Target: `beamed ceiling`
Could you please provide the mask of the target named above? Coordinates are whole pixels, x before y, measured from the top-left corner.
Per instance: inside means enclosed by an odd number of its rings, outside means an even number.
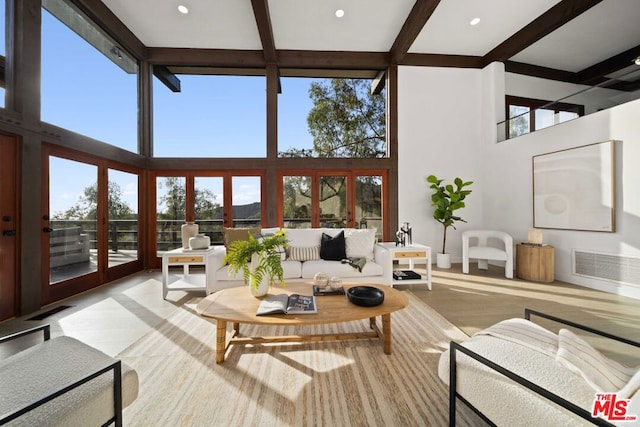
[[[220,68],[264,68],[268,64],[277,66],[281,74],[292,73],[291,69],[343,69],[382,70],[391,65],[419,65],[481,68],[494,61],[505,62],[507,71],[584,84],[598,84],[606,77],[626,74],[624,80],[638,83],[640,72],[633,74],[633,60],[640,55],[640,0],[313,0],[102,0],[76,0],[103,15],[102,20],[118,33],[126,48],[142,53],[151,63],[170,66],[171,70],[180,70],[180,66]],[[188,14],[181,14],[176,7],[181,4],[190,9]],[[338,9],[345,11],[342,18],[335,17]],[[470,25],[471,19],[480,18],[478,25]]]

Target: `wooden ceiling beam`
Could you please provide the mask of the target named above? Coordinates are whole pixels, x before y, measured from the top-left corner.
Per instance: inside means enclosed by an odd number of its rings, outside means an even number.
[[[390,53],[391,64],[399,64],[407,54],[411,46],[420,33],[440,2],[440,0],[417,0],[402,27],[391,48]]]
[[[145,59],[146,48],[142,42],[124,24],[101,0],[70,0],[76,6],[93,21],[115,41],[120,44],[132,55],[140,60]]]
[[[243,50],[209,49],[169,48],[147,48],[147,57],[149,62],[154,65],[181,66],[204,66],[238,68],[266,68],[266,63],[263,56],[263,52],[258,50]]]
[[[325,69],[377,70],[386,69],[389,64],[389,54],[385,52],[356,52],[334,51],[311,51],[289,50],[277,50],[278,62],[279,68],[302,68]]]
[[[399,65],[418,66],[447,67],[470,68],[481,68],[484,66],[483,61],[483,57],[476,56],[456,55],[434,54],[421,54],[409,53],[404,58]]]
[[[572,72],[523,63],[512,61],[505,61],[505,71],[508,72],[546,79],[572,83],[577,83],[577,73]]]
[[[485,66],[496,61],[505,61],[557,29],[601,2],[603,0],[562,0],[554,6],[507,39],[485,55],[484,60]]]
[[[277,58],[275,45],[272,26],[271,23],[267,0],[251,0],[254,14],[258,30],[263,48],[264,58],[267,64],[275,64]]]
[[[639,45],[625,51],[606,60],[600,62],[578,72],[577,75],[577,83],[584,84],[590,85],[597,84],[598,79],[611,73],[633,65],[633,61],[640,56],[640,45]]]
[[[181,83],[177,76],[166,68],[165,66],[159,65],[153,65],[153,75],[157,78],[168,88],[173,92],[181,92]]]

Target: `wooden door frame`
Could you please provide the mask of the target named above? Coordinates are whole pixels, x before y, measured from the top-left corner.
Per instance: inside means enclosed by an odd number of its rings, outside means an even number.
[[[261,193],[261,224],[265,226],[267,211],[266,191],[267,187],[266,179],[267,171],[262,169],[216,170],[196,169],[192,170],[178,169],[149,170],[148,187],[149,198],[147,202],[148,214],[147,243],[147,264],[148,268],[161,268],[161,257],[157,256],[157,178],[162,177],[185,177],[185,220],[195,221],[195,178],[202,177],[216,177],[223,178],[223,227],[233,227],[233,190],[232,181],[234,177],[259,177]]]
[[[43,229],[49,227],[50,221],[44,218],[50,215],[49,195],[50,181],[49,159],[51,156],[95,166],[97,170],[98,197],[98,208],[96,226],[98,261],[98,267],[97,271],[75,277],[51,286],[49,282],[49,243],[48,234],[43,232],[41,243],[42,256],[41,265],[42,304],[45,305],[93,288],[143,269],[144,265],[143,257],[146,225],[144,221],[146,209],[143,204],[144,173],[142,169],[48,143],[42,143],[42,205],[43,209],[41,227]],[[138,255],[136,260],[119,266],[109,268],[108,263],[108,169],[124,171],[138,175],[138,229],[141,234],[138,238]]]
[[[277,189],[278,193],[277,202],[277,212],[278,224],[281,228],[284,224],[283,191],[283,178],[286,176],[306,176],[311,177],[311,227],[320,227],[319,216],[319,205],[318,196],[319,180],[321,176],[346,176],[347,180],[347,216],[351,217],[347,226],[350,227],[355,227],[355,178],[359,176],[382,176],[382,200],[383,230],[380,230],[385,241],[388,237],[389,220],[388,173],[387,169],[356,169],[352,170],[334,169],[283,169],[278,171],[277,176]]]
[[[20,241],[19,237],[20,223],[19,196],[17,189],[20,177],[18,165],[20,164],[19,139],[16,135],[0,134],[0,193],[2,210],[0,214],[0,230],[9,232],[13,229],[15,234],[9,235],[0,234],[0,252],[3,258],[0,267],[0,293],[4,296],[0,301],[0,321],[20,315],[20,291],[18,285],[20,281],[19,266]]]

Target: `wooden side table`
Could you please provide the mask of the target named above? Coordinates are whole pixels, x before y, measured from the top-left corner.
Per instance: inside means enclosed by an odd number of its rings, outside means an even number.
[[[541,246],[522,244],[516,244],[516,276],[521,279],[539,282],[549,283],[554,281],[554,270],[555,266],[554,255],[554,247],[549,245]]]

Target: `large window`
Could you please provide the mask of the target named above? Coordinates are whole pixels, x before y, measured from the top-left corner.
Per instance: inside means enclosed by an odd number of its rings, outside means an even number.
[[[180,92],[173,92],[155,77],[153,86],[154,157],[213,157],[217,158],[236,157],[266,157],[266,77],[260,76],[177,75],[180,82]]]
[[[352,227],[359,228],[375,228],[380,239],[384,232],[384,189],[386,173],[379,171],[334,171],[308,170],[306,171],[284,171],[280,172],[281,198],[279,209],[281,219],[280,223],[287,228],[327,227],[332,228]]]
[[[330,79],[318,79],[289,77],[281,78],[282,91],[278,99],[278,149],[280,157],[323,157],[346,158],[373,158],[387,156],[386,135],[385,93],[371,94],[371,80],[338,78]]]
[[[510,96],[506,96],[506,110],[508,118],[508,126],[506,129],[506,138],[513,138],[560,123],[577,118],[578,117],[584,115],[584,105],[573,104]]]
[[[42,76],[41,117],[44,121],[133,152],[138,152],[137,62],[87,18],[64,0],[43,0],[42,27]]]
[[[108,258],[110,267],[138,260],[138,243],[139,231],[138,208],[138,190],[139,186],[138,175],[114,169],[108,169],[108,208]]]

